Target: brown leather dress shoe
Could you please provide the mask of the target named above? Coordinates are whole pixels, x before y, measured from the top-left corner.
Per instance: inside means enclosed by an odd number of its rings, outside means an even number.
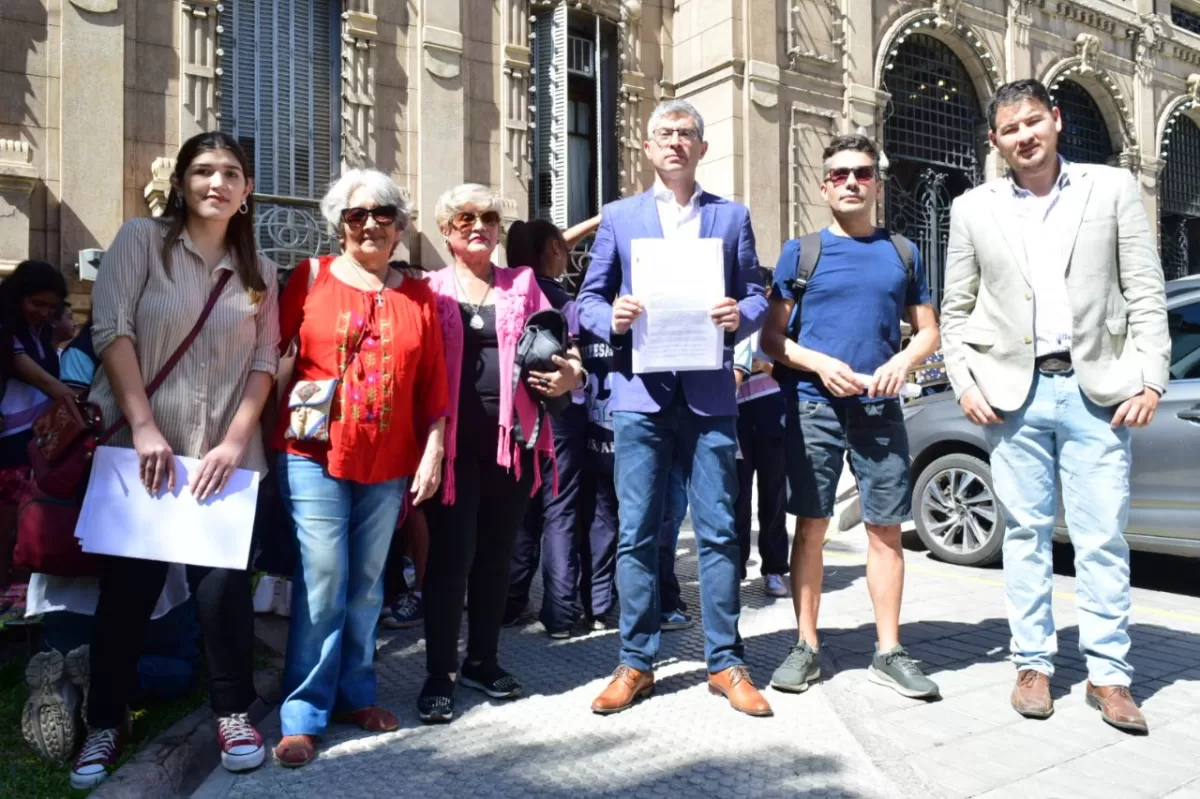
[[[592,703],[591,708],[594,713],[604,715],[614,714],[632,707],[637,701],[650,695],[654,687],[654,677],[652,671],[640,671],[622,663],[614,672],[608,686]]]
[[[311,735],[285,735],[273,751],[275,758],[280,765],[286,768],[297,768],[306,765],[315,758],[315,745],[316,737]]]
[[[1131,733],[1148,734],[1148,724],[1133,698],[1127,686],[1095,686],[1089,681],[1086,687],[1086,700],[1088,705],[1101,711],[1104,721],[1114,727]]]
[[[708,677],[708,685],[711,693],[725,697],[735,710],[752,716],[761,717],[773,716],[773,712],[769,704],[752,682],[748,668],[744,665],[737,665],[716,673],[710,673]]]
[[[1054,713],[1053,701],[1050,693],[1048,676],[1031,669],[1023,669],[1018,672],[1016,683],[1012,692],[1010,701],[1014,710],[1024,717],[1034,719],[1047,719]]]

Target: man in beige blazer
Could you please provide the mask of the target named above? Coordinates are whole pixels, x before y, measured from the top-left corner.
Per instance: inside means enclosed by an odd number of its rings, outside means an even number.
[[[1088,666],[1087,702],[1116,728],[1145,734],[1148,725],[1129,692],[1133,668],[1127,662],[1130,603],[1129,550],[1123,534],[1129,507],[1130,453],[1129,428],[1149,425],[1168,380],[1169,342],[1163,276],[1153,236],[1133,177],[1125,169],[1063,162],[1056,149],[1062,121],[1043,84],[1029,79],[1001,86],[988,107],[990,139],[1010,167],[1009,175],[963,194],[953,205],[941,325],[947,372],[965,415],[988,430],[994,488],[1008,522],[1003,549],[1012,657],[1019,671],[1010,702],[1020,715],[1046,719],[1054,710],[1048,686],[1057,644],[1051,604],[1052,582],[1051,540],[1057,512],[1059,483],[1076,561],[1079,644]]]

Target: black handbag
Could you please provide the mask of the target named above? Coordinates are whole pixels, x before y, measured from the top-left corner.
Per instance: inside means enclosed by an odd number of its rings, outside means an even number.
[[[513,372],[514,401],[519,384],[527,382],[530,372],[554,372],[560,368],[553,360],[554,355],[565,358],[569,344],[569,332],[566,319],[559,310],[547,309],[535,313],[528,319],[517,345]],[[513,433],[526,449],[533,449],[540,434],[543,412],[547,412],[556,418],[561,416],[569,407],[572,401],[569,393],[556,397],[547,397],[535,392],[530,392],[539,409],[533,429],[527,438],[521,431],[515,400],[513,406]]]

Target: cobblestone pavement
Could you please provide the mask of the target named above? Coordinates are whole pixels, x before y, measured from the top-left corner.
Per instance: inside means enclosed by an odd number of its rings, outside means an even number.
[[[423,678],[423,648],[418,630],[381,636],[380,702],[400,714],[404,729],[389,735],[366,735],[345,727],[332,727],[313,765],[291,772],[271,764],[237,778],[218,769],[194,795],[200,799],[359,796],[366,790],[389,796],[604,797],[1061,797],[1094,796],[1200,798],[1200,723],[1200,598],[1136,589],[1133,634],[1138,699],[1144,701],[1153,734],[1133,739],[1104,725],[1083,700],[1084,663],[1077,650],[1072,578],[1056,578],[1061,670],[1053,681],[1058,711],[1048,722],[1023,721],[1007,705],[1014,671],[1004,658],[1008,639],[999,571],[951,567],[910,551],[902,638],[943,688],[943,702],[915,703],[865,680],[874,638],[865,578],[865,544],[861,528],[835,537],[828,547],[822,629],[826,680],[800,697],[767,692],[777,714],[771,719],[751,719],[735,712],[705,690],[701,628],[664,634],[656,695],[632,710],[607,719],[592,715],[587,707],[616,663],[618,643],[613,631],[555,643],[536,625],[503,631],[502,663],[521,679],[529,696],[512,703],[495,703],[470,690],[459,691],[460,717],[446,727],[421,727],[414,704]],[[761,686],[795,639],[791,601],[766,599],[759,579],[744,582],[742,629],[753,674]],[[698,608],[694,542],[685,531],[678,569],[690,607]],[[279,735],[276,717],[262,729],[272,745]]]

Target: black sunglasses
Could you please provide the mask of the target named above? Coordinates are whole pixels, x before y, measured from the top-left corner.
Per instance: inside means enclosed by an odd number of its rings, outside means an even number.
[[[372,208],[355,207],[343,209],[341,215],[342,222],[353,227],[359,227],[365,224],[368,216],[373,217],[378,225],[383,226],[394,224],[398,216],[398,208],[394,205],[385,205]]]

